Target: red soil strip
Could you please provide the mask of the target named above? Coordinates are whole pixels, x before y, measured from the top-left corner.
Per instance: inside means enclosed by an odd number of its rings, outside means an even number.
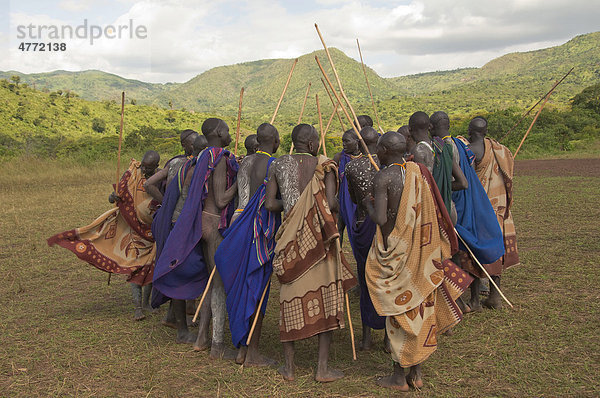
[[[519,160],[515,161],[515,176],[570,176],[593,177],[600,177],[600,158],[591,158],[587,159],[573,159],[527,160]]]

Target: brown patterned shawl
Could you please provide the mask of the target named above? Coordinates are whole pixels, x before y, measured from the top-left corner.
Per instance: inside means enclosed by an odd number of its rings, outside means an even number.
[[[344,327],[344,292],[356,285],[357,281],[342,253],[336,221],[329,208],[325,192],[324,179],[326,172],[333,172],[337,177],[337,169],[333,161],[323,156],[319,156],[314,175],[283,222],[276,235],[276,244],[273,268],[281,284],[280,295],[280,338],[282,342],[304,339],[320,333]]]

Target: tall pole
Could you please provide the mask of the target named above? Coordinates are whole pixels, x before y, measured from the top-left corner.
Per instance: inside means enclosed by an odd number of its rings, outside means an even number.
[[[236,139],[234,151],[234,154],[237,158],[238,150],[238,145],[240,137],[240,129],[241,119],[242,103],[243,99],[244,87],[242,87],[240,93],[238,112],[237,123],[236,135]]]
[[[285,85],[279,100],[275,109],[274,113],[270,122],[272,125],[275,119],[279,108],[284,96],[289,84],[291,78],[295,67],[298,61],[297,57],[294,61]]]
[[[377,121],[378,127],[382,134],[384,134],[385,133],[381,126],[380,120],[378,114],[375,104],[374,99],[369,81],[368,80],[366,69],[363,59],[361,50],[358,38],[356,39],[362,67],[362,68],[370,96],[374,113]]]
[[[302,120],[303,115],[306,103],[310,88],[311,88],[311,82],[309,82],[305,95],[301,109],[297,124],[300,124]],[[290,148],[289,154],[292,154],[294,147],[293,141]]]

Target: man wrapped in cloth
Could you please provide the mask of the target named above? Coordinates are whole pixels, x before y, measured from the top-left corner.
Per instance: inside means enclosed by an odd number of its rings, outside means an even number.
[[[466,242],[470,249],[481,264],[493,264],[504,255],[503,235],[494,210],[486,193],[474,169],[475,156],[468,145],[458,138],[452,137],[460,157],[460,166],[468,184],[468,189],[452,192],[452,199],[455,204],[457,215],[456,230],[462,239]],[[480,278],[475,278],[470,287],[470,299],[464,312],[481,310],[480,294],[481,284]],[[468,250],[461,240],[458,245],[460,249],[453,260],[464,269],[476,270],[477,265],[471,260]],[[467,264],[472,264],[469,268]]]
[[[114,191],[108,198],[111,203],[116,203],[115,207],[101,215],[89,225],[60,233],[51,237],[47,241],[50,246],[56,244],[73,252],[77,257],[103,271],[127,275],[127,280],[131,285],[134,306],[134,320],[140,320],[146,318],[142,310],[152,311],[149,303],[155,260],[156,248],[151,230],[152,216],[156,209],[157,204],[146,192],[143,186],[146,180],[156,172],[160,157],[156,151],[147,151],[140,162],[132,159],[127,170],[120,179],[116,195]]]
[[[500,287],[500,276],[504,269],[520,264],[517,248],[515,227],[511,211],[513,199],[513,181],[514,159],[509,149],[496,141],[487,137],[487,120],[482,117],[476,117],[469,124],[469,142],[462,138],[464,142],[468,143],[475,156],[475,171],[490,201],[503,234],[505,250],[503,256],[491,264],[484,264],[484,266],[496,284]],[[499,309],[502,305],[501,297],[497,289],[491,284],[489,297],[482,302],[483,306],[494,309]],[[462,267],[480,279],[486,277],[478,266],[469,258],[465,258]]]
[[[165,237],[164,244],[158,258],[154,278],[155,287],[165,296],[174,299],[173,306],[178,325],[177,342],[193,343],[195,339],[194,349],[198,351],[209,348],[208,334],[209,318],[205,315],[212,311],[213,323],[213,338],[211,348],[211,358],[220,357],[224,349],[225,295],[220,278],[216,273],[212,283],[210,301],[205,300],[200,325],[200,329],[197,337],[187,331],[185,324],[185,300],[191,300],[201,295],[206,288],[208,271],[214,266],[214,255],[205,246],[206,240],[224,231],[228,226],[234,209],[231,201],[237,190],[235,182],[238,166],[234,156],[224,148],[230,143],[229,127],[221,119],[209,118],[203,123],[202,131],[209,145],[194,161],[192,178],[183,177],[184,185],[190,185],[179,217],[174,219],[176,197],[170,198],[179,192],[173,185],[181,182],[182,178],[174,179],[167,190],[161,209],[152,225],[158,241]],[[217,180],[222,191],[216,192],[214,186]],[[215,202],[224,203],[222,208],[215,206]],[[180,171],[185,173],[187,168],[185,164]],[[153,300],[153,306],[162,304]],[[227,196],[223,200],[220,195]]]
[[[379,385],[404,391],[409,389],[407,382],[417,388],[422,388],[421,365],[437,348],[437,336],[460,321],[462,314],[455,301],[471,281],[471,277],[451,261],[452,252],[457,250],[457,238],[453,231],[451,220],[431,174],[424,165],[411,162],[404,162],[405,138],[396,132],[388,132],[378,141],[378,157],[385,167],[376,174],[374,185],[374,198],[367,198],[365,202],[372,218],[377,224],[377,231],[366,264],[366,279],[373,304],[380,315],[386,316],[386,329],[392,350],[394,365],[394,374],[378,380]],[[403,368],[410,368],[409,374],[405,377]]]
[[[319,137],[315,127],[302,123],[292,130],[292,139],[296,152],[292,155],[284,155],[273,162],[270,168],[270,178],[267,185],[266,208],[271,211],[285,211],[285,218],[277,234],[273,268],[281,284],[280,295],[280,338],[284,346],[285,364],[279,371],[286,380],[294,380],[294,341],[319,335],[319,357],[315,380],[324,382],[336,380],[344,376],[341,371],[328,367],[327,362],[333,330],[344,327],[344,293],[358,283],[350,270],[341,250],[334,211],[337,205],[336,195],[337,187],[337,169],[334,162],[323,156],[316,157]],[[282,199],[276,199],[279,192]]]
[[[265,194],[269,167],[276,158],[270,155],[278,150],[280,141],[277,129],[269,123],[262,123],[257,130],[258,150],[244,157],[237,174],[238,196],[238,207],[232,219],[232,224],[223,234],[223,240],[219,245],[215,255],[215,263],[218,271],[222,278],[227,297],[226,303],[232,342],[239,349],[236,362],[245,366],[272,366],[275,362],[260,354],[258,349],[264,315],[268,299],[275,244],[275,235],[281,223],[280,213],[272,213],[265,208]],[[248,338],[254,319],[256,319],[255,328],[249,343]],[[262,300],[261,308],[257,307]]]

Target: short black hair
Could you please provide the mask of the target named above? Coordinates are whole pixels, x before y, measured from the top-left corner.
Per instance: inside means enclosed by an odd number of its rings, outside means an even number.
[[[268,123],[262,123],[257,129],[257,133],[256,135],[258,143],[270,143],[274,141],[279,135],[278,131],[272,124]]]
[[[297,143],[307,144],[310,140],[315,138],[318,139],[319,135],[316,129],[312,125],[306,124],[300,124],[295,126],[291,133],[293,145],[297,146]]]
[[[409,126],[411,130],[415,129],[428,129],[430,121],[429,117],[426,113],[421,111],[416,111],[418,112],[413,113],[409,119]]]
[[[226,124],[222,119],[216,118],[207,118],[203,123],[201,129],[203,135],[208,137],[209,136],[213,134],[220,128],[224,126],[226,126]]]
[[[357,117],[359,124],[360,122],[360,129],[361,129],[368,126],[371,127],[373,127],[373,121],[371,117],[367,115],[360,115]]]

